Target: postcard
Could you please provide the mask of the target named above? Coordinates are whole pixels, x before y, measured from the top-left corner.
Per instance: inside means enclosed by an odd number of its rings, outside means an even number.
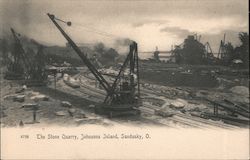
[[[1,160],[16,159],[37,159],[41,160],[54,159],[147,159],[151,160],[158,159],[249,159],[249,31],[248,8],[249,2],[245,0],[165,0],[116,0],[39,0],[0,0],[0,18],[1,22],[0,43],[0,87]]]

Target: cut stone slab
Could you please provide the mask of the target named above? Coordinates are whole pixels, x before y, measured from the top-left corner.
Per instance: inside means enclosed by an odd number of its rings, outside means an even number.
[[[71,117],[72,116],[73,118],[75,111],[76,113],[76,109],[72,108],[71,107],[68,111]]]
[[[32,96],[36,96],[41,94],[38,92],[31,91],[31,92],[28,93]]]
[[[236,86],[234,87],[233,87],[229,90],[233,93],[234,93],[246,96],[246,97],[249,96],[249,88],[248,88],[244,86]]]
[[[37,104],[35,103],[25,103],[27,104],[23,104],[21,108],[30,108],[37,107]]]
[[[35,111],[36,109],[36,112],[39,108],[38,104],[34,103],[28,103],[21,106],[23,107],[20,107],[28,110],[32,110]]]
[[[91,104],[87,107],[91,108],[95,108],[95,105]]]
[[[161,109],[156,109],[155,111],[155,115],[159,115],[163,117],[170,117],[174,115],[176,113],[173,112],[165,111]]]
[[[184,108],[187,104],[187,102],[185,100],[181,99],[176,99],[174,102],[170,103],[170,106],[175,108],[180,109]]]
[[[68,111],[71,113],[75,113],[76,111],[76,109],[72,108],[71,107]]]
[[[55,115],[60,116],[66,116],[67,114],[67,112],[63,111],[59,111],[55,112]]]
[[[13,97],[13,101],[20,102],[24,102],[25,100],[25,95],[17,95]]]
[[[36,101],[48,101],[49,99],[49,97],[41,94],[39,95],[33,96],[29,99]]]
[[[66,101],[62,101],[61,104],[63,107],[72,107],[72,104],[70,102]]]
[[[86,119],[88,117],[84,114],[78,114],[80,115],[75,115],[74,118],[77,119]]]
[[[2,98],[5,100],[13,100],[14,98],[17,94],[10,94],[12,95],[7,95]]]
[[[79,114],[85,115],[85,113],[82,109]]]

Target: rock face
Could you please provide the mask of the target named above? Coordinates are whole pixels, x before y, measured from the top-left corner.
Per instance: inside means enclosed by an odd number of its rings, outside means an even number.
[[[249,96],[249,88],[248,88],[244,86],[237,86],[233,87],[229,90],[233,93],[240,94],[240,95]]]

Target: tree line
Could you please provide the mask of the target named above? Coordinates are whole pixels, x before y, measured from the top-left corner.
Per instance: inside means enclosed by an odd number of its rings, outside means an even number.
[[[182,46],[175,46],[175,48],[173,51],[175,62],[179,64],[193,64],[191,65],[200,64],[213,64],[224,65],[229,66],[236,62],[241,64],[242,67],[244,67],[248,68],[249,64],[249,37],[248,33],[244,32],[240,32],[239,35],[238,34],[241,44],[238,46],[234,47],[230,42],[224,43],[220,46],[222,47],[221,54],[224,55],[220,58],[215,57],[213,54],[208,55],[208,53],[205,47],[205,45],[200,42],[193,36],[188,36],[184,41]],[[237,60],[239,61],[234,61]]]

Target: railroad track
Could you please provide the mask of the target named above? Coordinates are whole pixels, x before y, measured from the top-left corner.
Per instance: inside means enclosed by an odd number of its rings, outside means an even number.
[[[216,128],[232,129],[236,129],[237,127],[223,123],[218,122],[197,117],[194,117],[190,115],[180,113],[176,113],[173,117],[169,117],[164,119],[175,121],[173,122],[177,122],[188,125],[192,127],[201,128]],[[161,108],[158,106],[146,104],[144,104],[144,107],[146,107],[152,110],[159,109]],[[163,116],[162,118],[164,118]],[[152,114],[152,111],[151,112]]]
[[[142,116],[137,120],[149,121],[158,124],[171,127],[176,124],[177,125],[195,128],[223,128],[228,129],[237,128],[237,127],[230,125],[222,123],[219,123],[215,121],[206,120],[198,117],[194,117],[190,115],[182,114],[179,113],[171,117],[164,118],[164,117],[154,115],[154,113],[153,113],[155,109],[160,109],[160,107],[159,106],[144,104],[143,107],[148,109],[141,110],[143,114],[144,112],[148,114],[150,109],[153,110],[150,114],[154,117],[153,119],[149,117],[142,117]],[[103,101],[105,97],[105,91],[86,85],[82,80],[82,78],[86,78],[88,79],[89,78],[81,75],[77,75],[77,78],[79,78],[80,88],[75,88],[75,90],[76,90],[86,95],[86,94],[91,96],[87,99],[96,103],[99,103]],[[149,95],[154,95],[158,96],[154,92],[146,89],[143,89],[144,93],[148,94]],[[145,110],[149,109],[148,110],[148,111]]]
[[[79,78],[79,82],[81,86],[87,89],[98,93],[105,96],[106,92],[103,90],[102,90],[95,88],[91,87],[88,85],[84,84],[84,82],[83,82],[81,77],[83,76],[80,76]]]
[[[103,92],[95,88],[88,86],[81,81],[81,78],[80,81],[80,86],[85,88],[83,92],[84,92],[90,93],[91,96],[99,98],[105,98],[105,92]],[[180,118],[175,117],[173,118],[174,117],[167,119],[173,121],[175,123],[180,124],[191,127],[198,128],[205,128],[204,124],[203,127],[201,124],[197,124],[197,122],[196,121],[192,122],[191,121],[190,119],[189,122],[187,122],[184,120]],[[164,125],[171,126],[168,124],[170,123],[163,120],[162,121],[160,120],[153,120],[156,123]],[[153,121],[147,117],[141,117],[141,120],[148,120]],[[162,119],[163,117],[158,116],[159,119]],[[96,94],[92,94],[95,92],[96,92]],[[160,107],[156,106],[154,107],[158,107],[158,108]],[[145,106],[143,107],[148,107],[146,106]],[[150,108],[149,106],[148,108]],[[100,96],[101,95],[103,96]]]
[[[192,115],[177,114],[178,117],[182,117],[183,118],[188,119],[202,123],[205,125],[207,125],[209,127],[215,127],[227,129],[237,129],[238,127],[231,125],[226,124],[222,122],[219,122],[205,119],[197,117],[191,116]]]
[[[173,122],[175,124],[179,124],[183,126],[186,126],[194,128],[207,128],[212,126],[208,126],[202,123],[200,123],[191,119],[186,119],[177,115],[173,115],[173,116],[164,118],[166,117],[156,116],[159,118],[155,120],[159,121],[161,123],[169,123],[169,121]],[[159,109],[161,107],[145,104],[142,106],[150,109],[153,110],[151,113],[152,115],[153,113],[155,109]],[[146,111],[144,110],[143,110],[144,112]],[[148,113],[147,111],[146,113]]]

